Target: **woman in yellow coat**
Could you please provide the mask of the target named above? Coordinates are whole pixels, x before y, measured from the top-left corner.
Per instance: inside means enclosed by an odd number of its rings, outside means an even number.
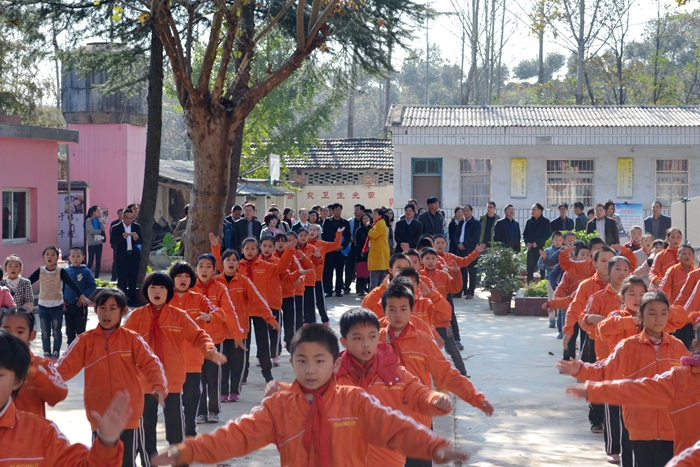
[[[370,291],[381,284],[388,272],[388,264],[390,256],[390,249],[388,241],[388,232],[385,207],[374,209],[373,214],[374,221],[369,231],[367,240],[363,251],[369,251],[368,256],[368,268],[370,272]]]

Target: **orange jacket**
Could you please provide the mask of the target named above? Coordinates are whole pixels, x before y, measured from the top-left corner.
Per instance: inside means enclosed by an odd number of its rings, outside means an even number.
[[[565,325],[563,329],[563,334],[573,335],[574,325],[579,322],[579,319],[584,312],[589,299],[594,293],[604,289],[608,284],[602,281],[596,272],[594,275],[582,281],[576,291],[572,301],[567,310],[566,315]]]
[[[367,393],[377,398],[381,404],[410,416],[430,428],[432,416],[440,416],[449,413],[436,409],[432,403],[443,394],[434,391],[421,384],[419,380],[398,363],[397,358],[389,345],[380,343],[377,348],[376,354],[375,372],[368,384]],[[387,449],[370,446],[366,463],[362,464],[371,467],[390,466],[401,467],[405,465],[406,459],[405,455]],[[354,364],[347,351],[340,353],[341,365],[336,375],[336,384],[341,385],[358,387],[364,370]]]
[[[595,348],[597,361],[605,359],[610,354],[610,350],[608,343],[599,335],[597,325],[586,322],[589,315],[597,315],[607,317],[611,312],[620,310],[621,306],[618,292],[614,291],[609,283],[604,289],[593,294],[588,301],[585,312],[581,314],[578,321],[580,328],[588,334],[590,338],[595,341]]]
[[[186,312],[196,324],[211,336],[213,332],[218,332],[221,326],[225,321],[225,316],[223,310],[214,306],[210,300],[202,295],[190,289],[181,297],[176,291],[169,304]],[[186,341],[182,343],[186,366],[186,373],[201,373],[201,369],[204,362],[204,358],[201,352]],[[210,315],[211,321],[207,322],[197,319],[202,312],[206,313]],[[212,338],[215,344],[220,344],[214,338]]]
[[[477,260],[480,254],[479,252],[475,250],[466,257],[461,257],[449,252],[438,253],[438,256],[444,260],[445,264],[451,264],[454,260],[460,268],[464,268],[469,266],[473,262]]]
[[[215,343],[219,343],[226,339],[242,340],[247,338],[247,332],[244,331],[241,321],[245,321],[238,317],[239,311],[235,309],[226,287],[217,282],[215,279],[211,279],[206,286],[198,279],[195,286],[190,290],[203,295],[206,287],[206,296],[213,305],[223,311],[225,318],[225,325],[214,325],[207,328],[207,332],[211,331],[214,335],[209,335]]]
[[[570,272],[565,272],[553,295],[553,297],[549,302],[550,309],[566,310],[573,300],[573,297],[579,285],[583,279]]]
[[[99,325],[94,329],[78,335],[58,362],[57,371],[65,381],[70,380],[84,369],[84,405],[92,431],[97,431],[97,423],[91,416],[93,410],[102,415],[118,391],[126,391],[130,394],[131,417],[125,429],[137,429],[143,410],[144,400],[142,386],[146,381],[151,388],[160,390],[165,394],[169,383],[161,362],[144,340],[135,332],[120,326],[107,339],[101,326]]]
[[[582,280],[593,276],[596,272],[593,260],[575,261],[569,257],[569,255],[564,254],[559,256],[559,264],[564,271],[567,272],[571,271],[575,275]],[[619,255],[626,257],[630,264],[630,271],[634,271],[637,267],[638,260],[634,252],[624,245]]]
[[[674,304],[688,278],[689,273],[695,270],[695,266],[691,264],[689,269],[685,270],[680,263],[678,263],[668,268],[663,280],[660,285],[660,289],[667,297],[670,303]]]
[[[681,306],[685,306],[688,301],[695,290],[696,286],[700,281],[700,269],[696,269],[689,273],[685,283],[682,288],[680,293],[676,299],[672,304]]]
[[[321,240],[317,238],[313,240],[309,240],[308,243],[317,248],[318,248],[322,256],[317,261],[315,268],[316,282],[321,281],[323,276],[323,265],[325,260],[325,256],[330,252],[338,250],[340,248],[342,241],[342,232],[336,232],[334,242],[329,242]]]
[[[683,451],[676,456],[667,463],[665,467],[700,467],[700,440],[695,445]]]
[[[315,266],[314,263],[310,257],[304,254],[301,250],[297,249],[295,252],[295,262],[300,269],[309,270],[313,270]],[[294,296],[303,296],[305,289],[306,283],[306,278],[309,274],[308,272],[303,278],[302,276],[298,282],[299,283],[295,283],[295,287]]]
[[[243,456],[271,444],[275,444],[280,454],[280,465],[287,467],[315,467],[319,465],[313,445],[308,454],[304,447],[303,436],[310,405],[299,384],[296,380],[290,389],[280,391],[265,399],[247,415],[242,416],[214,432],[187,439],[178,446],[180,450],[179,461],[189,464],[198,463],[214,464],[227,459]],[[446,447],[449,443],[409,417],[382,405],[378,401],[359,388],[332,384],[323,396],[330,429],[331,466],[336,467],[354,467],[366,464],[369,445],[391,449],[419,459],[428,459],[433,457],[438,449]]]
[[[428,297],[423,297],[420,288],[415,296],[414,307],[412,315],[420,318],[431,326],[440,327],[447,327],[450,325],[445,323],[451,321],[451,304],[433,287]],[[380,318],[385,317],[381,302],[381,297],[387,288],[381,284],[371,291],[362,301],[362,307],[366,308],[372,311]],[[441,326],[435,324],[440,322]]]
[[[122,442],[118,441],[116,445],[111,447],[105,446],[98,438],[93,444],[91,450],[79,443],[71,445],[65,436],[58,429],[55,423],[33,414],[17,410],[12,400],[4,407],[0,407],[0,445],[3,449],[0,453],[0,467],[121,467],[124,448]],[[144,396],[138,396],[142,401]]]
[[[186,366],[185,357],[182,347],[183,341],[189,342],[192,346],[198,348],[206,359],[215,349],[214,343],[208,334],[203,330],[183,311],[166,303],[161,309],[159,321],[161,332],[164,356],[162,363],[167,379],[167,388],[169,393],[181,393],[186,376]],[[134,331],[142,337],[155,354],[154,343],[154,338],[150,331],[153,319],[153,314],[149,305],[133,310],[124,323],[124,327]],[[142,381],[143,393],[148,394],[152,393],[152,385]]]
[[[66,398],[68,393],[67,385],[55,368],[52,362],[48,359],[35,356],[30,350],[31,358],[31,363],[28,375],[18,392],[14,402],[17,410],[32,413],[42,417],[46,417],[45,408],[45,403],[48,403],[52,407]]]
[[[463,286],[461,273],[453,275],[441,269],[435,269],[431,271],[421,268],[420,272],[421,276],[428,277],[433,283],[436,288],[447,301],[448,294],[457,293],[461,291]]]
[[[436,340],[439,336],[435,328],[430,325],[422,319],[413,315],[408,319],[418,332],[422,332],[432,337]],[[380,326],[385,327],[389,325],[389,320],[385,317],[379,318]]]
[[[588,400],[593,403],[605,403],[628,407],[641,407],[666,409],[669,413],[673,427],[674,441],[674,455],[693,445],[700,437],[700,403],[700,367],[681,365],[672,367],[669,371],[659,375],[634,380],[628,379],[615,381],[593,382],[586,382]]]
[[[318,266],[319,262],[323,263],[323,256],[319,258],[315,256],[315,247],[311,244],[307,242],[304,246],[299,242],[298,250],[312,263],[311,271],[306,274],[303,282],[305,287],[309,286],[314,287],[317,281],[316,267]]]
[[[290,264],[294,257],[294,252],[290,249],[286,249],[277,263],[266,261],[259,255],[250,261],[242,259],[239,264],[238,273],[248,277],[253,283],[267,303],[271,294],[278,293],[274,298],[281,308],[281,291],[279,283],[274,281],[274,279],[287,272]]]
[[[408,326],[402,332],[407,334],[400,339],[401,355],[397,355],[405,368],[412,374],[419,378],[422,384],[430,388],[432,388],[431,375],[438,389],[447,389],[469,404],[481,410],[485,396],[476,390],[470,381],[459,373],[444,356],[431,336],[415,329],[414,325],[409,322]],[[389,343],[388,325],[380,330],[380,342]]]
[[[597,325],[597,331],[600,338],[607,343],[609,349],[608,353],[612,353],[616,346],[623,340],[638,334],[641,330],[641,326],[634,323],[634,315],[637,315],[624,308],[623,309],[610,312],[607,317]]]
[[[297,284],[296,283],[301,276],[300,269],[302,269],[300,262],[295,253],[294,259],[290,263],[289,269],[284,274],[280,275],[281,295],[283,299],[294,297]],[[275,251],[275,256],[279,258],[282,257]]]
[[[661,345],[656,349],[646,332],[642,332],[622,341],[606,359],[593,364],[583,363],[580,372],[575,376],[580,382],[648,378],[661,374],[680,364],[680,358],[690,354],[683,343],[674,337],[666,333],[662,337]],[[673,428],[668,411],[663,409],[654,409],[626,406],[623,402],[623,417],[631,439],[640,441],[653,440],[673,441]]]
[[[664,278],[668,269],[672,266],[679,263],[678,256],[678,248],[673,248],[669,247],[662,251],[655,257],[648,275],[651,284],[658,285]]]
[[[286,269],[278,274],[271,277],[269,282],[267,301],[270,308],[277,311],[281,310],[283,301],[282,290],[282,283],[284,279],[290,275],[289,270],[293,263],[294,256],[292,252],[292,259]],[[274,252],[270,257],[259,256],[262,260],[272,264],[278,265],[282,257]]]
[[[243,313],[241,317],[245,333],[247,334],[250,330],[250,317],[262,317],[267,323],[274,326],[277,322],[270,309],[267,303],[249,278],[244,276],[237,272],[227,283],[227,278],[223,273],[215,277],[217,281],[228,287],[228,292],[234,304],[235,308]]]

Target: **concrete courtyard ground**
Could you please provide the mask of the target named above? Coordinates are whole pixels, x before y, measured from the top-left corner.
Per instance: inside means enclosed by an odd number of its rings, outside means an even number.
[[[487,307],[486,294],[481,292],[473,300],[455,299],[464,349],[462,353],[473,384],[486,395],[495,408],[495,414],[491,419],[457,398],[452,416],[435,419],[435,432],[453,441],[456,446],[471,453],[471,460],[466,464],[480,467],[551,466],[606,466],[602,435],[590,434],[587,418],[587,403],[570,399],[564,393],[565,386],[576,383],[573,378],[560,375],[554,366],[562,351],[561,342],[547,325],[546,318],[505,316],[496,318]],[[47,410],[47,417],[55,422],[72,442],[90,443],[90,430],[83,407],[83,379],[81,373],[69,383],[69,399]],[[249,411],[261,400],[264,381],[254,363],[240,402],[223,404],[222,423],[199,425],[200,432],[208,432]],[[244,467],[279,466],[279,457],[275,447],[269,446],[262,450],[239,459],[228,461],[218,465]],[[345,297],[327,299],[332,326],[338,332],[338,319],[348,307],[360,306],[360,299],[353,294]],[[280,381],[293,381],[293,374],[285,351],[282,366],[273,369],[274,376]],[[38,336],[32,348],[35,353],[40,354],[40,340]],[[91,311],[88,330],[97,324],[95,316]],[[165,443],[161,423],[159,438]]]

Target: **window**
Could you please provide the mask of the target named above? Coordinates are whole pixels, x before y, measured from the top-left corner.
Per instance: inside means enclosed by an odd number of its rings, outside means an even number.
[[[688,197],[689,176],[688,169],[688,159],[670,159],[668,160],[656,160],[656,199],[660,201],[666,207],[670,206],[672,203]]]
[[[442,159],[435,158],[433,159],[412,159],[413,165],[413,175],[441,175],[441,165]]]
[[[560,204],[565,203],[571,206],[575,201],[580,201],[586,206],[594,206],[594,160],[590,159],[582,160],[547,160],[546,187],[546,208],[555,208]]]
[[[3,243],[16,243],[29,241],[30,192],[26,189],[8,189],[2,191],[2,239]]]
[[[486,207],[487,203],[491,200],[491,175],[492,159],[460,159],[460,204],[464,205],[468,204],[475,208],[481,208]]]

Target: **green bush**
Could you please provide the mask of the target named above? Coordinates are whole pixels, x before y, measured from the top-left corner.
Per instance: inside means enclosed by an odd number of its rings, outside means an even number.
[[[478,262],[478,270],[481,277],[481,285],[484,289],[491,290],[496,290],[505,295],[511,294],[520,288],[520,284],[517,278],[519,270],[519,265],[518,254],[511,249],[499,243],[494,243],[489,250],[480,256]]]
[[[162,241],[163,246],[156,252],[160,254],[164,253],[170,256],[175,256],[179,255],[181,241],[175,242],[174,238],[171,233],[167,233],[163,238],[163,243]]]
[[[583,241],[586,245],[594,238],[599,237],[597,230],[589,234],[584,231],[580,230],[578,231],[573,231],[576,235],[577,240]],[[551,236],[545,243],[544,248],[548,248],[552,245],[552,241]],[[568,231],[559,231],[564,235]]]
[[[98,288],[116,288],[116,284],[115,284],[111,282],[96,278],[95,281]]]
[[[524,297],[548,297],[547,288],[547,280],[542,280],[536,283],[532,283],[527,286],[524,291]]]

